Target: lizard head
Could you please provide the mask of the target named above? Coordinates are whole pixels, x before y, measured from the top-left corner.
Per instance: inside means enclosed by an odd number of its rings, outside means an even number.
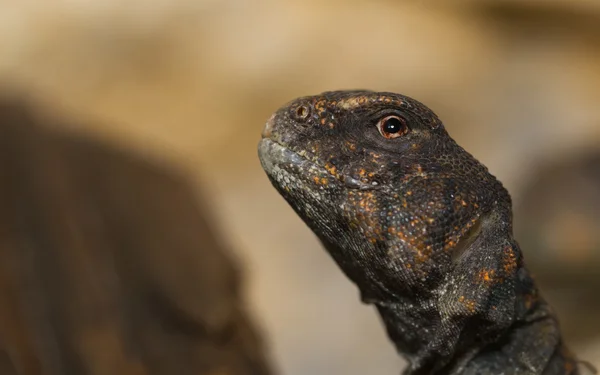
[[[461,255],[465,242],[477,230],[480,217],[491,209],[501,187],[485,168],[451,139],[438,117],[422,103],[399,94],[364,91],[336,91],[296,99],[279,109],[267,122],[259,148],[259,156],[263,167],[275,187],[320,239],[345,273],[362,288],[363,298],[379,300],[385,295],[430,293],[443,279]]]
[[[376,306],[397,349],[406,355],[410,363],[407,373],[455,373],[481,349],[503,337],[516,320],[523,322],[517,329],[537,321],[544,327],[513,332],[514,340],[547,344],[548,353],[553,353],[561,338],[556,324],[541,299],[523,263],[519,248],[512,236],[511,202],[507,191],[477,160],[454,142],[436,115],[424,105],[403,95],[365,91],[336,91],[297,99],[278,110],[267,122],[259,148],[260,161],[274,186],[318,237],[346,275],[357,285],[365,302]],[[493,361],[484,350],[468,373],[496,373],[498,369],[513,366],[514,358],[522,358],[530,370],[535,360],[541,371],[548,361],[548,356],[521,357],[526,345],[510,342]],[[505,350],[519,352],[508,358]]]

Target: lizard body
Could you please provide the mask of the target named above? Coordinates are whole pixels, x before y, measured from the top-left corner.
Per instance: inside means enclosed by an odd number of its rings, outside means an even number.
[[[524,263],[521,251],[512,234],[511,198],[505,188],[488,170],[449,136],[439,118],[422,103],[400,94],[353,90],[326,92],[319,95],[299,98],[280,108],[268,121],[259,144],[259,155],[262,165],[273,185],[316,235],[347,277],[357,285],[363,302],[375,305],[395,347],[410,362],[404,374],[578,374],[576,363],[563,344],[558,323],[550,308],[540,295]]]

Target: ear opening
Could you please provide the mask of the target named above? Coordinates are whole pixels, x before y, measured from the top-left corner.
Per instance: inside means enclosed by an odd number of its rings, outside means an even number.
[[[459,240],[457,244],[452,251],[451,258],[453,263],[457,263],[466,256],[469,252],[469,248],[478,237],[481,232],[481,225],[482,219],[480,216],[473,225],[469,229]]]

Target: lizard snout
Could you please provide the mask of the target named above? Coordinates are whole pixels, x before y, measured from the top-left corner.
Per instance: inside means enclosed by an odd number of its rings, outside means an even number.
[[[262,138],[267,138],[271,137],[274,125],[275,114],[273,114],[266,123],[261,135],[262,135]]]

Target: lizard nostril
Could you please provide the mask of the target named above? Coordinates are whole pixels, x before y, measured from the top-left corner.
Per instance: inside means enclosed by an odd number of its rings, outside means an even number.
[[[310,112],[309,108],[303,104],[296,109],[296,116],[300,119],[304,120],[305,119],[309,116]]]
[[[311,106],[307,104],[297,104],[299,105],[293,107],[290,114],[292,119],[296,121],[301,124],[302,124],[308,121],[311,115]]]

